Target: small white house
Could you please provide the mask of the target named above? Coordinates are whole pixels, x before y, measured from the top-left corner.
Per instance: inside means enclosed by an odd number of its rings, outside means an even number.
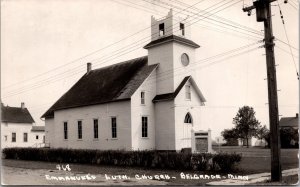
[[[151,42],[144,47],[148,52],[148,56],[141,57],[98,69],[92,70],[92,65],[88,62],[87,71],[73,87],[68,91],[43,114],[42,118],[45,118],[46,142],[52,147],[92,149],[99,149],[106,150],[110,149],[137,150],[153,149],[160,150],[180,150],[184,148],[191,148],[191,132],[199,130],[208,130],[201,123],[200,109],[204,104],[205,100],[194,78],[195,50],[201,47],[190,39],[190,27],[183,18],[181,22],[174,18],[171,10],[165,18],[158,20],[153,17],[151,19]]]
[[[15,107],[5,106],[1,102],[1,148],[12,147],[31,147],[36,146],[43,142],[43,140],[45,137],[44,126],[35,126],[34,123],[35,123],[32,117],[27,108],[25,108],[25,104],[21,102],[21,107]],[[39,129],[37,133],[36,129]]]

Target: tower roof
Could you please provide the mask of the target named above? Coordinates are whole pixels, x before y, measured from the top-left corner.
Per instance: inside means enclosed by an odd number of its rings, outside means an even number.
[[[201,46],[192,41],[188,39],[174,35],[170,35],[170,36],[163,37],[156,40],[152,41],[145,46],[144,45],[144,49],[147,49],[155,46],[160,45],[164,43],[173,42],[173,41],[178,43],[183,44],[194,48],[198,48]]]

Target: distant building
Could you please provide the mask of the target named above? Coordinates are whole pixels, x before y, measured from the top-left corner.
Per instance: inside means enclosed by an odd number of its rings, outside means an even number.
[[[35,126],[34,120],[29,112],[24,103],[21,103],[21,107],[15,107],[5,106],[1,102],[1,148],[10,147],[30,147],[37,146],[42,143],[45,137],[44,126]]]
[[[279,122],[279,128],[281,129],[286,128],[299,129],[299,122],[298,113],[295,113],[297,114],[293,117],[282,117]]]
[[[205,130],[200,117],[200,108],[204,105],[205,99],[195,81],[194,69],[191,64],[195,64],[195,50],[201,46],[190,40],[190,27],[184,18],[179,22],[170,11],[166,17],[159,20],[151,17],[151,42],[143,47],[148,50],[148,56],[138,58],[98,69],[92,70],[90,62],[87,66],[87,71],[78,82],[41,116],[45,119],[46,137],[46,143],[50,143],[50,147],[76,148],[81,149],[101,149],[144,150],[148,149],[165,150],[175,150],[179,151],[185,148],[191,148],[191,137],[192,131]]]
[[[299,122],[298,113],[295,113],[297,114],[293,117],[282,117],[279,122],[280,133],[281,139],[281,147],[284,148],[294,147],[298,148],[299,146]]]

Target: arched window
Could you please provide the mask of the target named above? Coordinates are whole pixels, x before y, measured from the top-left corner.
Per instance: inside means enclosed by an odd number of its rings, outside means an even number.
[[[192,117],[190,113],[188,112],[185,117],[184,122],[185,123],[190,123],[191,125],[192,121]]]

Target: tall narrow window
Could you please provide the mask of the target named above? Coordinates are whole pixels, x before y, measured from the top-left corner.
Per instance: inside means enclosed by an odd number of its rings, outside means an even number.
[[[145,92],[143,90],[141,93],[141,104],[145,104]]]
[[[162,24],[159,24],[159,36],[161,36],[165,35],[165,30],[164,23],[160,23]]]
[[[16,142],[16,133],[12,133],[12,142]]]
[[[192,118],[190,113],[187,113],[184,120],[184,123],[192,123]]]
[[[190,85],[186,85],[185,87],[186,95],[186,99],[191,100],[191,89]]]
[[[66,122],[64,122],[64,138],[65,140],[68,139],[68,123]]]
[[[78,121],[78,139],[82,139],[82,121]]]
[[[39,138],[38,134],[37,136],[36,134],[36,140],[40,139]]]
[[[98,119],[94,119],[94,139],[98,139]]]
[[[23,140],[24,142],[28,142],[28,133],[24,133],[23,136]]]
[[[117,124],[116,117],[112,117],[111,120],[111,126],[112,134],[112,138],[117,138]]]
[[[146,117],[142,117],[142,137],[148,137],[148,118]]]
[[[185,27],[183,23],[180,23],[180,31],[183,37],[185,34]]]

